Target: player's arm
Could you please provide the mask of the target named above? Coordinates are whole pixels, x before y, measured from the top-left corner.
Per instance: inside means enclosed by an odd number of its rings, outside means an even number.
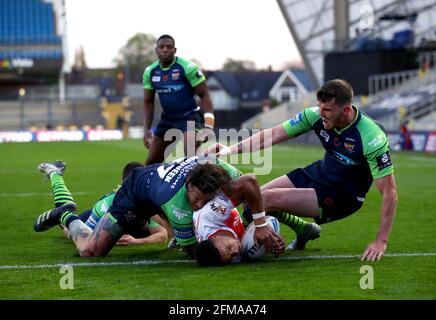
[[[231,194],[231,198],[235,205],[244,202],[251,207],[253,214],[253,219],[255,227],[254,239],[256,243],[264,244],[267,250],[276,253],[280,253],[284,251],[285,247],[283,239],[278,236],[267,223],[259,184],[254,174],[245,174],[232,182]]]
[[[376,240],[367,246],[361,258],[362,261],[366,260],[371,261],[380,260],[386,250],[389,236],[396,213],[396,208],[398,200],[396,186],[393,172],[388,175],[374,180],[376,187],[380,192],[382,196],[381,213],[381,220],[379,229]]]
[[[150,146],[150,140],[152,136],[151,129],[154,113],[154,105],[155,91],[153,90],[148,89],[144,89],[144,118],[145,116],[144,123],[144,144],[148,149]]]
[[[206,155],[210,153],[217,153],[220,155],[224,155],[242,153],[248,153],[257,151],[268,148],[274,145],[290,139],[308,131],[312,129],[312,125],[320,118],[318,108],[308,108],[298,114],[293,118],[286,121],[272,128],[262,130],[248,138],[236,144],[227,147],[220,144],[211,145],[205,152]]]
[[[135,238],[128,234],[123,235],[119,240],[118,239],[117,245],[130,245],[151,244],[162,243],[167,241],[167,232],[165,228],[161,226],[157,226],[159,227],[148,228],[146,227],[150,233],[150,235],[146,237],[142,238]]]
[[[204,124],[205,128],[212,129],[214,128],[214,123],[215,121],[213,113],[213,106],[212,102],[207,85],[207,82],[205,77],[197,65],[194,63],[186,61],[180,61],[184,66],[186,77],[192,86],[195,93],[200,99],[200,109],[204,115]]]

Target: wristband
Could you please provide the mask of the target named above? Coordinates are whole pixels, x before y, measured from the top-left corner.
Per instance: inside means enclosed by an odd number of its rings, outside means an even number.
[[[204,114],[204,126],[207,128],[213,129],[214,128],[215,118],[213,113],[207,112],[205,113]]]
[[[255,224],[254,223],[255,228],[259,228],[268,226],[268,223],[266,222],[262,224],[257,225]]]
[[[265,217],[265,211],[262,212],[254,214],[252,214],[253,219],[255,220]]]

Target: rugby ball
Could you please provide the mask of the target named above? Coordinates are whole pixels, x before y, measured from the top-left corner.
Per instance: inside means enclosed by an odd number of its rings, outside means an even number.
[[[255,227],[253,221],[246,229],[241,241],[242,245],[242,255],[244,259],[254,260],[259,258],[265,255],[266,251],[264,245],[256,245],[254,242],[254,237]],[[274,217],[270,216],[266,216],[266,220],[276,234],[280,234],[280,224],[278,220]]]

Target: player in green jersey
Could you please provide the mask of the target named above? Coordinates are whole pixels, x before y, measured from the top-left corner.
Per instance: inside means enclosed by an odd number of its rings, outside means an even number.
[[[165,134],[172,129],[176,129],[183,133],[184,151],[186,156],[192,156],[201,143],[202,138],[196,138],[193,129],[200,132],[203,127],[209,130],[214,128],[214,122],[213,107],[207,86],[206,79],[196,64],[175,55],[177,50],[175,46],[174,38],[169,35],[163,35],[158,38],[155,51],[159,59],[145,69],[143,77],[145,114],[144,137],[144,144],[149,151],[146,164],[161,163],[170,152],[169,147],[174,144],[172,140],[173,136],[165,138]],[[155,129],[152,133],[152,124],[154,112],[155,93],[158,94],[162,108],[162,113],[160,121]],[[200,98],[199,107],[195,99],[196,94]],[[188,123],[192,123],[192,128],[189,128]],[[192,149],[188,147],[192,143]]]
[[[253,237],[256,243],[264,244],[267,249],[271,248],[273,252],[279,251],[283,248],[281,239],[266,222],[260,188],[254,175],[240,175],[239,171],[222,161],[215,163],[215,159],[189,157],[176,160],[167,164],[157,164],[134,169],[131,175],[124,180],[122,185],[116,192],[112,205],[93,230],[84,224],[75,213],[75,207],[69,203],[39,216],[35,225],[35,230],[44,231],[60,223],[67,227],[81,256],[89,257],[104,256],[110,251],[123,234],[127,233],[141,225],[158,212],[163,211],[172,225],[177,242],[185,248],[190,256],[194,258],[196,241],[192,221],[193,211],[199,209],[214,196],[219,189],[230,196],[247,203],[254,212],[253,217],[256,227]]]
[[[384,255],[395,216],[398,199],[389,147],[388,137],[382,126],[362,112],[358,107],[352,104],[353,92],[352,87],[346,81],[337,79],[326,82],[317,92],[318,106],[305,109],[294,117],[275,127],[261,131],[249,138],[229,147],[218,144],[209,147],[205,153],[217,152],[222,155],[245,152],[252,152],[263,149],[313,130],[326,150],[324,158],[305,167],[294,170],[262,186],[262,195],[266,210],[276,211],[275,216],[280,216],[284,210],[295,215],[284,221],[297,233],[297,238],[287,248],[291,250],[303,249],[308,241],[318,238],[320,234],[320,224],[338,220],[348,216],[360,209],[367,193],[374,181],[376,187],[382,195],[380,227],[375,240],[365,248],[361,260],[378,260]],[[313,217],[317,223],[308,223],[296,216]]]
[[[66,167],[64,162],[60,161],[55,161],[52,163],[43,163],[38,166],[38,169],[45,174],[51,183],[53,195],[55,203],[55,210],[62,210],[58,208],[70,208],[71,211],[75,207],[75,203],[73,197],[67,187],[63,178]],[[124,234],[118,241],[118,245],[145,244],[159,243],[167,241],[168,235],[167,231],[164,227],[167,222],[157,215],[155,215],[146,223],[131,231],[130,234]],[[116,189],[101,198],[94,206],[91,210],[87,210],[79,215],[80,220],[84,222],[86,226],[93,230],[97,224],[112,204]],[[123,180],[128,177],[135,168],[144,166],[137,162],[130,162],[124,167],[122,175]],[[70,239],[70,233],[67,228],[61,225],[66,237]],[[44,231],[37,228],[37,224],[35,231]]]

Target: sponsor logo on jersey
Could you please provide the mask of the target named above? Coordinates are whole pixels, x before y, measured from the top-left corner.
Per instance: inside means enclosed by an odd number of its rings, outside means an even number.
[[[160,76],[153,76],[152,78],[152,82],[160,82],[161,78]]]
[[[172,86],[167,86],[163,88],[160,89],[156,89],[156,92],[160,94],[161,93],[173,93],[181,91],[183,89],[184,85],[176,85]]]
[[[388,151],[377,157],[376,158],[378,170],[382,170],[388,167],[392,166],[392,162],[390,156],[390,152]]]
[[[171,79],[174,81],[178,80],[180,77],[180,72],[177,71],[176,73],[175,69],[171,75]]]
[[[330,137],[329,136],[325,130],[321,130],[320,132],[320,136],[324,138],[326,142],[328,142]]]
[[[291,126],[295,126],[296,125],[300,122],[301,122],[302,118],[302,114],[301,112],[296,115],[295,116],[295,117],[290,120],[290,122]]]
[[[218,213],[225,214],[226,214],[227,210],[226,207],[214,202],[211,202],[210,205],[211,210]]]
[[[352,153],[354,151],[355,145],[350,143],[346,143],[345,141],[344,145],[345,149],[349,152]]]
[[[181,239],[189,239],[195,236],[195,234],[193,228],[189,227],[190,228],[173,228],[175,237]]]
[[[348,141],[355,142],[355,139],[348,137],[347,136],[345,140]]]
[[[189,216],[191,212],[178,208],[173,205],[172,208],[173,213],[176,218],[180,220],[181,220]]]
[[[336,146],[339,146],[340,145],[340,141],[339,137],[335,137],[333,143],[334,141],[334,145]]]
[[[167,76],[169,75],[164,75],[162,78],[163,81],[166,82],[167,82],[169,77]]]
[[[108,211],[109,207],[105,202],[102,202],[100,205],[100,210],[102,213],[106,213]]]
[[[368,143],[369,146],[376,146],[383,142],[384,140],[384,136],[383,134],[379,134],[379,135],[369,142]]]

